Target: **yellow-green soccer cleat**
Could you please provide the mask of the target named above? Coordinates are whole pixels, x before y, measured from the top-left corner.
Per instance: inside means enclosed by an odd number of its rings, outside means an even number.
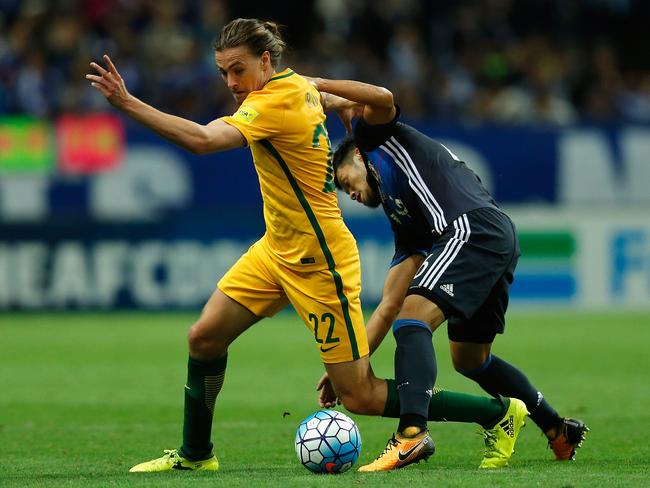
[[[181,470],[196,470],[217,471],[219,468],[219,462],[215,456],[201,461],[191,461],[179,455],[178,450],[164,450],[164,454],[162,457],[138,464],[132,467],[128,472],[157,472]]]
[[[524,403],[520,399],[510,398],[510,405],[504,417],[491,429],[487,429],[482,432],[485,442],[484,457],[478,468],[491,469],[506,467],[510,458],[514,452],[514,446],[517,438],[521,430],[525,425],[524,420],[529,413]]]

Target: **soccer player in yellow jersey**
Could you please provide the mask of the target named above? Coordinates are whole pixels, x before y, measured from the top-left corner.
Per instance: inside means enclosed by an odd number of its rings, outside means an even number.
[[[400,416],[395,385],[373,376],[368,357],[369,350],[360,303],[360,263],[355,241],[343,222],[337,203],[331,163],[331,148],[326,129],[321,96],[329,99],[344,121],[349,121],[354,104],[333,96],[321,95],[310,82],[290,69],[276,72],[284,46],[276,25],[254,19],[235,19],[224,27],[215,45],[215,60],[224,81],[240,106],[234,115],[222,117],[204,125],[161,112],[130,94],[109,56],[104,56],[105,67],[90,63],[95,72],[86,76],[112,105],[165,138],[194,153],[208,153],[249,146],[259,178],[264,205],[266,232],[233,266],[223,277],[188,334],[189,353],[182,447],[165,452],[162,457],[133,466],[131,472],[151,472],[177,470],[218,470],[219,464],[212,451],[211,430],[215,401],[223,383],[229,345],[243,332],[264,317],[270,317],[291,302],[314,335],[315,342],[337,396],[349,411],[362,414]],[[464,396],[464,408],[457,408],[452,398],[433,394],[431,419],[471,421],[490,426],[507,415],[508,401]],[[403,465],[432,454],[433,445],[420,456],[411,456]]]
[[[189,348],[188,377],[185,394],[184,438],[182,447],[153,462],[134,467],[134,471],[161,471],[171,469],[214,469],[219,465],[212,453],[211,426],[214,403],[223,383],[228,347],[239,335],[263,317],[272,316],[291,302],[314,334],[316,344],[335,387],[349,410],[366,413],[383,413],[383,403],[372,406],[373,388],[386,389],[386,384],[372,376],[367,358],[368,347],[360,303],[360,268],[356,242],[344,224],[338,206],[331,164],[331,146],[324,123],[325,118],[319,92],[305,79],[290,69],[276,72],[284,44],[275,24],[254,19],[237,19],[225,26],[215,46],[217,66],[229,89],[240,106],[236,113],[202,125],[161,112],[131,95],[110,58],[104,55],[105,68],[96,63],[90,65],[97,72],[86,76],[112,105],[169,140],[194,153],[211,153],[249,145],[251,150],[263,197],[266,232],[223,277],[188,335]]]

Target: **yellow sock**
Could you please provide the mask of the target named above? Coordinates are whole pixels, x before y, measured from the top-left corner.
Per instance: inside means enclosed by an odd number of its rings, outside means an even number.
[[[402,437],[411,438],[415,437],[422,432],[421,428],[416,426],[409,426],[402,430],[401,435]]]

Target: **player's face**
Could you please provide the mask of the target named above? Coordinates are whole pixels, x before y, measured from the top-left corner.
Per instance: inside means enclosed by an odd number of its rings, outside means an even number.
[[[354,150],[353,161],[338,167],[336,177],[342,188],[352,199],[369,207],[378,207],[381,203],[381,199],[379,195],[377,184],[372,184],[372,175],[369,175],[361,155],[358,150]]]
[[[238,103],[242,103],[250,92],[261,89],[273,72],[270,62],[270,54],[266,51],[260,56],[256,56],[251,52],[247,46],[243,45],[216,52],[215,57],[216,63],[220,73],[224,81]]]

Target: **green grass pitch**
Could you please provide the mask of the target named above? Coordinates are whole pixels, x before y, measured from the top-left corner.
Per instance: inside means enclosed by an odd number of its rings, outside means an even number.
[[[0,486],[34,487],[87,486],[228,486],[332,487],[367,486],[548,487],[647,486],[650,424],[649,391],[647,380],[650,313],[580,314],[568,312],[510,314],[507,333],[496,340],[494,351],[523,369],[560,413],[584,419],[592,429],[575,463],[555,463],[537,427],[529,420],[519,440],[510,468],[496,472],[479,472],[482,444],[477,425],[429,424],[438,450],[431,460],[397,472],[361,474],[353,471],[337,476],[310,475],[298,462],[292,446],[296,425],[317,408],[315,384],[323,370],[310,335],[292,312],[256,324],[231,347],[225,385],[217,402],[213,436],[222,469],[217,473],[176,472],[150,475],[128,474],[130,465],[161,455],[162,449],[179,447],[186,357],[185,334],[195,314],[108,313],[104,314],[0,314]],[[396,425],[395,420],[355,416],[364,440],[360,463],[368,462],[379,453]],[[451,369],[444,327],[434,335],[439,365],[438,386],[481,394],[480,389]],[[393,339],[389,337],[373,359],[377,375],[392,377]]]

